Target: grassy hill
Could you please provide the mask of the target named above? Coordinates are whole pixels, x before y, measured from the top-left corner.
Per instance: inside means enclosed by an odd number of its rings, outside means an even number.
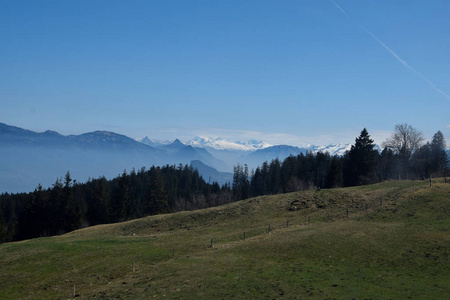
[[[0,245],[0,299],[64,299],[73,297],[74,285],[76,296],[82,299],[146,299],[150,298],[201,299],[211,298],[280,299],[304,298],[319,299],[448,299],[450,295],[450,237],[450,185],[436,179],[430,189],[429,182],[393,181],[362,187],[303,192],[254,198],[219,207],[197,211],[154,216],[122,223],[91,227],[61,236],[36,239]]]

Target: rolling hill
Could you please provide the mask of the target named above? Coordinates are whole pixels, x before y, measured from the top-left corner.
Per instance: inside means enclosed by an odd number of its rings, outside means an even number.
[[[26,299],[70,298],[75,294],[82,299],[144,299],[155,298],[184,299],[222,299],[227,298],[250,299],[306,298],[317,299],[447,299],[450,292],[450,237],[450,184],[436,178],[430,189],[428,181],[391,181],[368,186],[340,189],[301,192],[248,199],[219,207],[196,211],[153,216],[128,222],[90,227],[57,237],[47,237],[0,245],[1,281],[0,299]]]

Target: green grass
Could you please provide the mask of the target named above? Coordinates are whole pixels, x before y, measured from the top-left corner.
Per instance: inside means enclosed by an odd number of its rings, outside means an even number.
[[[230,298],[253,299],[305,298],[318,299],[448,299],[450,294],[449,232],[450,224],[450,185],[435,180],[431,189],[428,182],[392,181],[361,187],[303,192],[254,198],[219,207],[196,211],[154,216],[122,223],[97,226],[88,228],[57,237],[43,238],[0,245],[0,299],[60,299],[72,297],[74,284],[80,299],[135,299],[162,298],[181,299]],[[135,272],[131,269],[135,261]]]

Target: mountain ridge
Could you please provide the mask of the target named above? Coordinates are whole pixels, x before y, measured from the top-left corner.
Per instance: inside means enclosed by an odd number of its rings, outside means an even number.
[[[138,169],[144,167],[180,164],[189,164],[193,161],[200,161],[204,164],[220,172],[230,173],[237,164],[247,164],[250,169],[255,169],[264,162],[277,158],[281,160],[291,155],[298,155],[302,153],[322,151],[329,151],[331,155],[342,155],[350,148],[350,144],[334,144],[327,146],[316,146],[300,147],[285,145],[271,145],[263,141],[255,140],[233,142],[222,138],[206,138],[198,136],[184,143],[177,139],[171,142],[151,140],[147,137],[137,140],[122,134],[103,130],[99,130],[78,135],[62,135],[55,131],[36,132],[18,127],[0,123],[0,157],[4,158],[0,162],[0,192],[20,192],[33,190],[39,183],[46,187],[50,186],[55,180],[70,170],[72,177],[81,182],[100,176],[111,178],[125,170]],[[216,182],[221,178],[211,178]]]
[[[155,148],[118,133],[101,130],[75,135],[62,135],[54,131],[36,132],[0,123],[0,192],[24,192],[31,191],[40,183],[45,189],[70,170],[73,179],[82,182],[101,175],[111,179],[121,173],[124,169],[129,170],[136,168],[149,167],[153,165],[160,166],[168,164],[183,164],[187,165],[194,160],[200,160],[212,167],[224,168],[224,163],[210,154],[207,150],[185,145],[178,140],[167,146]]]

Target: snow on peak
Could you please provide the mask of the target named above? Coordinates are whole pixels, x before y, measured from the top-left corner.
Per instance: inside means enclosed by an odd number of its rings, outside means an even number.
[[[158,140],[150,139],[146,136],[145,138],[140,139],[136,139],[137,141],[150,146],[155,147],[159,147],[173,143],[171,142],[173,141],[165,140]]]
[[[337,155],[341,156],[345,154],[345,152],[350,150],[351,148],[351,144],[329,144],[331,145],[324,146],[320,146],[310,145],[309,147],[310,151],[314,153],[321,152],[327,152],[331,155]]]
[[[215,138],[211,137],[205,137],[197,136],[192,139],[186,142],[186,145],[190,145],[196,147],[203,147],[201,148],[207,147],[212,148],[218,150],[235,150],[248,151],[252,151],[265,148],[273,146],[265,142],[256,140],[240,141],[231,141],[218,137]]]

